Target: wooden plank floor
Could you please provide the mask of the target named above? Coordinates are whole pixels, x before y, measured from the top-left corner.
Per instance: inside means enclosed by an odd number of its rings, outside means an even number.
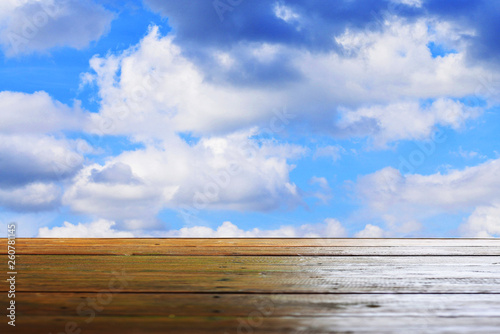
[[[1,333],[251,333],[500,333],[500,240],[492,239],[17,239],[16,328],[8,326],[4,315],[0,328]],[[7,305],[7,283],[1,280],[0,305]],[[7,244],[4,238],[0,243],[1,254],[6,255]],[[5,257],[4,274],[8,271]]]

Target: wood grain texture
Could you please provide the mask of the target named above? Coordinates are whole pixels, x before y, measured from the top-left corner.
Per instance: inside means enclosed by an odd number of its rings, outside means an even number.
[[[317,317],[345,316],[416,317],[500,317],[500,297],[494,294],[340,294],[336,295],[310,294],[272,294],[268,295],[250,294],[199,294],[195,293],[181,294],[153,294],[131,293],[129,294],[113,294],[112,301],[99,312],[99,317],[116,316],[206,316],[246,317],[255,310],[264,316]],[[18,313],[22,316],[53,316],[70,317],[76,315],[78,306],[89,299],[94,300],[100,297],[98,293],[45,293],[20,293],[16,298],[19,303]],[[0,302],[6,301],[6,295],[0,295]]]
[[[212,256],[243,255],[257,256],[266,255],[310,255],[314,256],[353,255],[360,256],[381,255],[404,256],[433,255],[485,255],[500,256],[500,240],[494,239],[294,239],[290,238],[276,239],[200,239],[187,238],[155,239],[83,239],[79,238],[65,239],[31,239],[19,238],[17,242],[17,254],[76,255],[183,255],[187,256],[198,255]],[[6,239],[1,239],[0,244],[0,253],[6,254]]]
[[[500,333],[500,240],[492,239],[17,239],[17,284],[16,289],[17,325],[14,329],[3,321],[0,325],[1,333],[296,333]],[[0,305],[8,302],[6,281],[0,281]],[[1,252],[7,253],[4,238],[0,242]],[[2,268],[7,272],[5,260]]]
[[[68,291],[95,292],[106,288],[116,272],[123,272],[128,279],[124,292],[224,292],[233,291],[251,293],[293,292],[298,293],[392,293],[456,292],[465,293],[500,293],[500,257],[346,257],[313,257],[281,256],[277,257],[265,256],[256,257],[220,256],[175,256],[170,257],[158,256],[89,256],[26,255],[18,257],[17,263],[18,271],[22,273],[17,284],[17,291]],[[1,284],[2,289],[7,289],[6,283]]]

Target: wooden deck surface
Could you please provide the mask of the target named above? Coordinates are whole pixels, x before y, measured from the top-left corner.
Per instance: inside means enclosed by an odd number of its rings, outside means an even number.
[[[500,333],[500,240],[490,239],[17,239],[16,328],[8,326],[4,310],[0,333],[125,333],[419,333]],[[0,305],[7,305],[7,283],[1,280]],[[0,243],[1,254],[6,255],[7,245],[4,238]],[[7,271],[7,257],[4,256],[4,276]]]

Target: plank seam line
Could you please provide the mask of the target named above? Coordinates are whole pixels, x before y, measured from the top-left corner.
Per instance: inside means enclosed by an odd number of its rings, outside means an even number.
[[[388,258],[392,257],[397,258],[424,258],[428,257],[451,258],[451,257],[462,258],[470,257],[477,258],[489,258],[500,257],[500,255],[434,255],[264,255],[260,256],[250,255],[194,255],[196,257],[221,257],[225,258],[248,257],[284,257],[295,258],[299,257],[304,258],[374,258],[378,257],[383,258]],[[41,257],[47,256],[48,257],[54,256],[67,257],[95,257],[99,256],[104,257],[164,257],[193,257],[193,255],[187,255],[182,254],[172,255],[99,255],[75,254],[21,254],[20,257],[34,257],[38,256]]]
[[[197,295],[500,295],[500,292],[265,292],[243,291],[198,291],[186,290],[184,291],[171,291],[167,292],[163,291],[132,291],[112,292],[115,294],[121,294],[125,295],[132,294],[147,294],[154,295],[152,294],[170,295],[188,294]],[[93,291],[15,291],[24,294],[33,294],[37,293],[52,294],[90,294],[101,293],[103,290],[97,290]]]

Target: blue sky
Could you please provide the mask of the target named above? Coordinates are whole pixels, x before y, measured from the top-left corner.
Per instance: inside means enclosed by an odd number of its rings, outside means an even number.
[[[499,2],[488,1],[389,0],[385,1],[233,1],[225,0],[188,2],[151,0],[136,1],[14,0],[0,4],[0,220],[4,236],[8,222],[18,222],[19,236],[32,237],[222,237],[226,236],[249,237],[495,237],[500,236],[500,156],[498,147],[500,122]]]

